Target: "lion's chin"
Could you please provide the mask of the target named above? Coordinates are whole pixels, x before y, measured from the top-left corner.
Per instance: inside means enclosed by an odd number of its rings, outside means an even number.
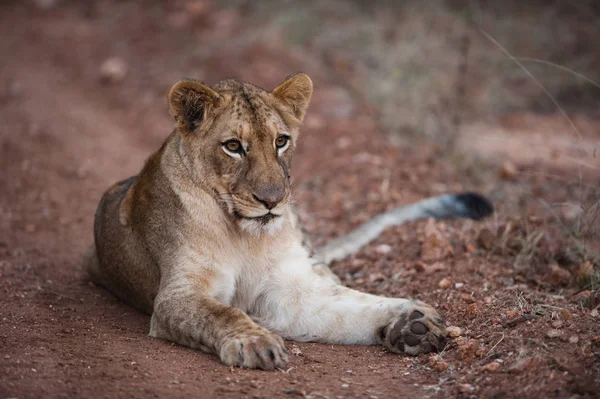
[[[237,220],[241,230],[253,236],[260,236],[265,234],[270,236],[274,236],[281,230],[283,226],[284,218],[280,216],[268,216],[270,217],[247,218]]]

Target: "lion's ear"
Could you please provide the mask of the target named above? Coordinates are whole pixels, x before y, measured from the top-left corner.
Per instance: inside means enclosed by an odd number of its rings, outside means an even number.
[[[277,99],[280,105],[280,110],[287,123],[293,126],[297,126],[302,122],[311,99],[313,88],[312,82],[308,75],[301,73],[297,73],[287,77],[285,80],[272,91],[272,95]]]
[[[168,96],[170,112],[172,116],[176,119],[179,130],[186,133],[191,133],[204,122],[218,104],[220,98],[219,94],[199,81],[184,79],[174,84],[170,91]]]

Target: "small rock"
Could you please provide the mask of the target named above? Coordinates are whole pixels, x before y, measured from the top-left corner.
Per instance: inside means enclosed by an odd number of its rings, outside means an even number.
[[[438,228],[434,219],[430,218],[425,227],[425,236],[421,245],[421,258],[426,261],[433,261],[442,259],[453,253],[453,249],[448,240],[441,232]]]
[[[569,338],[569,343],[573,344],[577,344],[579,341],[579,337],[576,335],[574,335]]]
[[[124,79],[127,74],[127,70],[128,68],[126,62],[122,58],[116,57],[112,57],[105,60],[100,67],[100,76],[101,80],[107,83],[116,83],[120,82]]]
[[[508,180],[514,180],[518,174],[518,170],[516,166],[510,161],[508,160],[504,162],[499,171],[499,175],[501,179]]]
[[[508,370],[513,373],[519,373],[536,368],[541,362],[541,358],[537,357],[527,357],[529,358],[524,358],[516,361],[513,365],[510,366]]]
[[[312,118],[308,119],[307,120],[307,127],[309,127],[313,129],[318,129],[322,128],[325,124],[323,120],[319,118],[315,121],[313,116]],[[337,147],[341,149],[345,149],[349,147],[352,143],[351,139],[347,137],[340,137],[336,142]]]
[[[546,332],[546,336],[549,338],[557,338],[561,336],[562,334],[562,332],[556,329],[551,329]]]
[[[462,329],[459,327],[455,326],[451,326],[446,328],[446,333],[447,333],[449,337],[454,338],[458,337],[462,335]]]
[[[369,281],[372,282],[378,282],[385,281],[387,278],[384,274],[380,273],[374,273],[369,276]]]
[[[450,287],[452,283],[450,279],[446,278],[443,278],[438,284],[439,287],[442,288],[448,288]]]
[[[458,356],[461,361],[471,361],[477,356],[480,351],[479,345],[476,341],[472,340],[467,340],[466,342],[458,346]]]
[[[480,369],[483,371],[493,372],[497,370],[498,370],[501,365],[500,363],[493,361],[495,362],[491,362],[485,365]]]
[[[345,389],[349,388],[349,384],[345,383],[340,385],[342,386],[341,387]]]
[[[185,9],[188,14],[195,18],[202,18],[206,17],[209,13],[211,8],[211,2],[204,0],[199,0],[195,1],[191,1],[186,4]]]
[[[477,249],[472,243],[468,242],[465,245],[465,251],[468,253],[472,254],[476,252],[477,250]]]
[[[413,266],[416,272],[421,273],[422,273],[426,270],[427,266],[425,263],[421,262],[416,262]]]
[[[256,389],[259,389],[263,386],[262,385],[260,382],[253,380],[250,381],[250,386],[251,386]]]
[[[392,251],[392,247],[390,245],[384,244],[382,244],[376,247],[376,252],[380,254],[387,254],[391,252]]]
[[[592,263],[588,261],[586,262],[585,262],[579,266],[576,273],[579,278],[581,279],[585,279],[589,278],[592,274],[594,269]]]
[[[455,283],[455,288],[458,289],[463,287],[464,285],[464,283],[462,283],[458,282],[460,283]]]
[[[478,307],[476,303],[473,303],[469,305],[466,310],[466,314],[469,316],[473,316],[477,314],[478,310]]]
[[[493,297],[489,296],[484,298],[484,303],[488,305],[489,305],[493,303]]]
[[[474,392],[475,391],[475,387],[469,384],[460,384],[459,383],[458,388],[461,393],[465,393],[465,394]]]
[[[560,320],[556,320],[552,322],[551,325],[554,329],[559,329],[563,326],[563,322]]]
[[[561,208],[560,213],[563,220],[569,221],[573,221],[582,215],[583,209],[580,204],[570,203],[565,203]]]
[[[593,309],[590,313],[590,316],[593,317],[598,317],[599,313],[597,308]]]
[[[57,0],[35,0],[35,4],[39,9],[46,10],[46,11],[51,9],[55,7],[57,3]]]
[[[493,248],[496,241],[496,237],[489,229],[485,228],[483,228],[479,233],[477,239],[477,244],[482,248],[487,249],[485,250],[490,250]]]
[[[436,262],[432,264],[427,266],[426,266],[425,270],[424,270],[426,274],[432,274],[446,269],[446,265],[444,263],[440,262]]]
[[[473,303],[475,302],[475,298],[471,295],[466,293],[461,293],[461,295],[460,296],[463,301],[467,303]]]
[[[544,280],[553,285],[566,285],[570,282],[571,278],[571,274],[565,269],[555,264],[551,264],[547,273]]]
[[[448,363],[443,360],[440,355],[433,355],[429,357],[429,363],[432,368],[436,371],[441,372],[447,369],[448,367]]]
[[[284,394],[292,396],[296,396],[307,397],[306,392],[297,388],[287,388],[283,390]]]

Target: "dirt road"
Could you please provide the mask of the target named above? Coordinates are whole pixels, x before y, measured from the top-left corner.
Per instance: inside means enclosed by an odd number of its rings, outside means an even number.
[[[351,286],[386,295],[414,295],[444,308],[451,323],[462,325],[485,352],[464,357],[459,343],[450,347],[444,357],[451,366],[443,369],[427,356],[412,358],[388,354],[381,348],[286,343],[294,354],[287,371],[267,372],[224,368],[215,357],[147,337],[149,318],[116,301],[109,293],[91,284],[79,269],[82,253],[92,241],[93,212],[102,193],[112,182],[137,173],[146,157],[157,148],[173,127],[166,106],[166,93],[171,84],[182,76],[195,76],[211,83],[231,75],[271,88],[287,74],[301,69],[314,76],[316,91],[294,167],[298,205],[308,213],[307,226],[320,243],[385,208],[432,194],[423,181],[443,182],[444,189],[456,191],[466,188],[487,190],[489,186],[465,181],[453,168],[432,157],[429,146],[418,151],[391,145],[388,138],[377,130],[376,121],[322,71],[294,54],[270,44],[241,47],[219,45],[232,32],[241,32],[240,19],[204,30],[177,23],[176,12],[166,23],[155,9],[127,2],[104,2],[105,7],[68,2],[47,12],[10,1],[0,9],[0,215],[0,397],[251,397],[324,397],[407,398],[452,395],[510,396],[522,393],[566,397],[577,393],[591,396],[598,385],[598,321],[569,301],[553,299],[550,290],[532,294],[535,299],[566,310],[575,316],[565,323],[565,336],[577,335],[579,343],[557,340],[536,346],[555,317],[550,313],[543,314],[535,326],[526,323],[509,332],[491,319],[513,306],[515,294],[499,281],[514,275],[511,265],[457,250],[444,267],[425,273],[414,272],[413,265],[419,263],[419,240],[414,232],[422,232],[423,224],[392,230],[354,259],[335,266]],[[111,55],[127,61],[128,78],[116,84],[104,84],[99,77],[100,64]],[[540,359],[535,370],[507,376],[508,363],[517,360],[516,349]],[[472,223],[455,222],[442,226],[448,234],[468,236]],[[438,281],[449,274],[452,267],[453,292],[439,290]],[[505,359],[498,373],[479,370],[492,359]],[[470,288],[477,291],[488,283],[489,293],[464,300]],[[558,367],[552,359],[556,354],[566,357]],[[494,297],[486,309],[485,297]]]

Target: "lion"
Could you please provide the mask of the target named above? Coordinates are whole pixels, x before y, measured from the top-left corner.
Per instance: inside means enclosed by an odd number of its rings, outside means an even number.
[[[493,208],[487,199],[475,193],[439,196],[386,212],[314,252],[290,203],[290,167],[299,134],[313,91],[312,81],[306,74],[299,73],[290,76],[270,92],[251,84],[231,79],[222,81],[212,87],[194,79],[184,79],[174,84],[168,95],[169,110],[175,121],[175,128],[158,150],[149,157],[139,174],[115,184],[106,191],[99,204],[94,221],[94,241],[83,262],[93,282],[106,288],[126,303],[151,316],[149,335],[214,354],[226,365],[271,370],[285,367],[289,356],[282,339],[337,344],[382,345],[392,352],[414,355],[440,350],[445,346],[446,330],[443,319],[434,308],[418,300],[384,297],[363,293],[343,286],[328,266],[330,262],[352,254],[378,236],[385,227],[423,218],[461,217],[479,219],[490,214]]]

